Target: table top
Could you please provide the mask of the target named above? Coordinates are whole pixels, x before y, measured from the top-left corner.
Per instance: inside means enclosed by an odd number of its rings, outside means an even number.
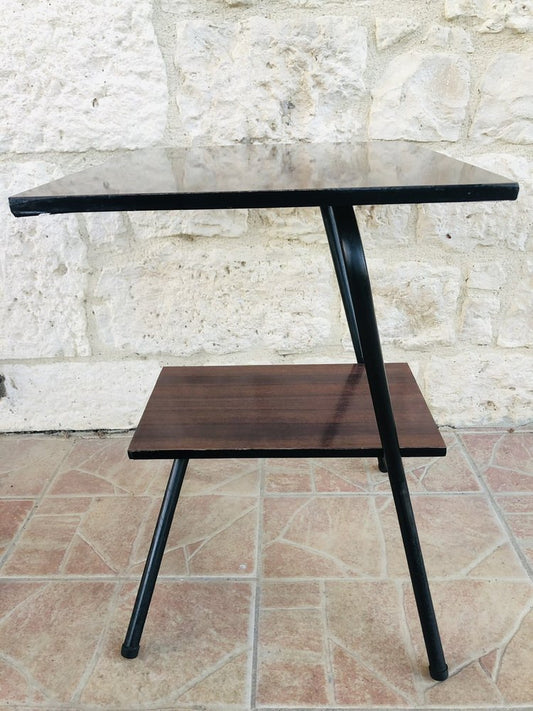
[[[44,213],[91,212],[123,210],[148,210],[285,207],[478,201],[483,200],[514,200],[518,193],[518,183],[413,143],[376,141],[365,143],[341,144],[238,144],[227,146],[164,147],[124,152],[99,165],[10,197],[10,207],[15,217]]]

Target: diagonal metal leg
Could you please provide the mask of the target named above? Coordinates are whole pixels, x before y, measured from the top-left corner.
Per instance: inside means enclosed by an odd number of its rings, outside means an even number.
[[[435,614],[402,461],[381,348],[367,267],[362,243],[353,209],[349,206],[327,207],[322,209],[326,230],[333,232],[341,247],[340,258],[344,265],[345,273],[359,332],[359,337],[379,432],[401,532],[429,662],[429,670],[433,679],[442,680],[447,679],[448,673]]]
[[[329,244],[341,296],[352,341],[354,349],[356,355],[357,363],[363,363],[364,361],[360,340],[354,306],[352,301],[348,279],[339,236],[335,226],[334,219],[330,213],[330,208],[326,207],[321,207],[322,216]]]
[[[170,474],[148,555],[135,602],[126,636],[121,649],[122,656],[129,659],[137,657],[139,651],[140,641],[165,548],[188,463],[188,459],[179,459],[174,461]]]
[[[364,358],[357,324],[357,320],[351,294],[340,238],[335,223],[334,218],[328,207],[321,207],[321,211],[330,249],[341,296],[354,349],[357,361],[357,363],[364,363]],[[378,459],[379,470],[384,473],[387,471],[384,455],[380,455]]]

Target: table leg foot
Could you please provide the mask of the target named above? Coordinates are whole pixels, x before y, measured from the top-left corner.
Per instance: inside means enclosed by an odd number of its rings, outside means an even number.
[[[430,676],[437,681],[445,681],[448,677],[448,666],[445,664],[443,668],[434,669],[431,665],[429,668]]]
[[[137,657],[139,652],[139,646],[133,647],[129,647],[123,644],[121,648],[121,654],[124,658],[129,659],[133,659]]]

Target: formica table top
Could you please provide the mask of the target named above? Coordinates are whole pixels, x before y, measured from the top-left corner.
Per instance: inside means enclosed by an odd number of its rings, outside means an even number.
[[[44,213],[88,212],[131,210],[164,210],[285,207],[478,201],[487,200],[514,200],[518,193],[518,183],[413,143],[377,141],[365,143],[335,144],[239,144],[224,146],[162,147],[122,152],[104,163],[10,197],[10,208],[15,216],[26,216]]]

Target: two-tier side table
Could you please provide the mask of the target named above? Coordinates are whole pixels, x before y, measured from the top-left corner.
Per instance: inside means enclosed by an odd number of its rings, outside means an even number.
[[[445,455],[445,445],[407,364],[384,364],[363,247],[353,209],[355,205],[514,200],[519,192],[517,183],[410,143],[374,142],[359,144],[237,145],[218,147],[160,148],[124,153],[99,167],[92,168],[9,198],[14,216],[28,216],[43,213],[250,208],[320,207],[355,353],[354,364],[199,367],[163,367],[127,452],[132,459],[174,459],[122,652],[126,658],[137,657],[140,640],[189,458],[264,457],[377,457],[381,470],[388,472],[432,675],[437,681],[447,678],[447,670],[401,457]]]

